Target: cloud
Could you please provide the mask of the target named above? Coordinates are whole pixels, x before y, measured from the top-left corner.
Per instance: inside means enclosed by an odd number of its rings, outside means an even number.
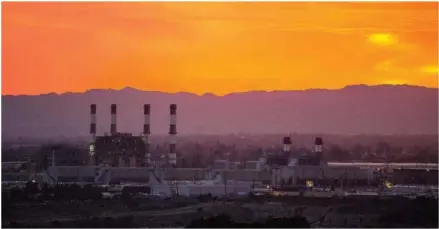
[[[395,74],[399,74],[401,75],[406,74],[411,71],[410,70],[410,69],[406,67],[402,67],[402,66],[396,64],[390,60],[385,60],[387,61],[381,62],[379,63],[374,66],[374,69],[378,71],[383,72]]]

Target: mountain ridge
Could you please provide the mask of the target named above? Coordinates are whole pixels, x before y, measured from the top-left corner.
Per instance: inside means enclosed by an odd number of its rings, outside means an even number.
[[[139,134],[143,127],[143,104],[147,103],[151,104],[151,133],[165,134],[169,127],[169,104],[174,103],[178,104],[178,121],[177,132],[187,134],[194,134],[265,133],[291,133],[372,134],[438,134],[438,89],[405,85],[381,85],[377,86],[353,85],[338,89],[316,89],[285,91],[258,91],[231,93],[223,96],[208,94],[200,95],[184,92],[174,93],[143,91],[128,87],[118,90],[92,89],[82,93],[64,93],[59,95],[54,93],[39,95],[2,95],[2,134],[7,137],[60,136],[87,136],[89,127],[89,104],[96,103],[98,108],[97,123],[98,135],[110,130],[110,104],[114,103],[118,104],[118,131]]]
[[[128,86],[118,89],[108,88],[94,89],[90,89],[80,92],[70,92],[56,93],[54,92],[38,94],[22,94],[14,95],[6,94],[1,96],[9,96],[13,97],[20,96],[36,96],[53,95],[80,94],[104,91],[108,91],[112,92],[123,91],[146,92],[152,92],[172,94],[178,94],[183,93],[190,94],[196,96],[205,96],[205,95],[221,97],[237,94],[257,92],[295,92],[318,91],[334,91],[352,88],[358,88],[363,87],[361,88],[376,87],[407,87],[414,88],[435,89],[439,88],[428,87],[416,85],[401,84],[399,85],[385,84],[373,85],[357,84],[355,85],[347,85],[341,88],[334,89],[318,88],[297,89],[285,90],[252,90],[248,91],[232,92],[222,95],[218,95],[210,92],[206,92],[202,94],[198,94],[190,92],[181,91],[177,92],[172,92],[156,91],[144,90]]]

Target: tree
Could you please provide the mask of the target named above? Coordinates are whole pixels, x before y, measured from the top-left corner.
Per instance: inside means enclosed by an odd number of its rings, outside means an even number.
[[[27,195],[31,195],[38,194],[40,190],[39,191],[38,183],[34,182],[27,182],[25,188],[25,192]]]
[[[203,165],[203,161],[202,154],[198,153],[195,153],[192,158],[192,167],[200,168],[204,167]]]
[[[388,161],[390,152],[391,151],[391,147],[388,143],[381,141],[379,142],[378,142],[376,146],[376,150],[377,154],[383,158],[387,161]]]
[[[365,147],[363,145],[359,144],[355,144],[352,149],[352,153],[353,153],[355,158],[358,158],[362,156],[363,154],[364,152],[365,154]]]
[[[329,148],[328,153],[334,160],[340,161],[344,161],[346,160],[348,156],[347,157],[347,152],[346,152],[338,145],[334,145]]]
[[[184,158],[182,158],[181,163],[181,167],[186,168],[188,167],[188,163],[186,159]]]

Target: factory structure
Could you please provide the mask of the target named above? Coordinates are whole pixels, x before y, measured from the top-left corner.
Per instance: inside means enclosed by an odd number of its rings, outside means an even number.
[[[150,151],[149,137],[151,133],[150,130],[150,116],[151,108],[150,104],[144,104],[143,110],[144,116],[143,133],[139,136],[134,136],[130,133],[121,133],[117,131],[117,104],[111,104],[111,113],[110,134],[104,134],[104,136],[96,136],[96,128],[97,124],[96,113],[96,104],[92,104],[90,107],[91,120],[90,127],[91,142],[89,148],[89,166],[118,167],[122,167],[135,168],[155,166],[164,167],[176,167],[177,163],[176,144],[176,140],[175,136],[177,132],[176,124],[177,104],[170,104],[169,146],[169,152],[165,155],[153,155]]]
[[[282,139],[283,151],[268,154],[259,160],[246,162],[246,169],[237,169],[235,163],[225,160],[217,160],[211,168],[179,168],[176,137],[177,131],[177,105],[172,103],[169,107],[169,135],[168,139],[169,147],[167,153],[158,155],[150,150],[150,124],[151,104],[143,105],[144,121],[142,134],[136,136],[130,133],[121,133],[117,131],[117,105],[113,103],[110,107],[111,120],[110,127],[110,133],[102,136],[97,136],[97,108],[96,104],[90,104],[90,140],[87,165],[79,166],[60,166],[55,164],[56,152],[50,152],[49,166],[42,171],[25,176],[29,179],[49,183],[62,183],[73,182],[78,183],[104,185],[130,183],[138,183],[149,185],[155,193],[163,193],[170,196],[175,191],[189,195],[215,193],[219,195],[225,193],[248,192],[256,187],[310,186],[309,184],[316,186],[368,186],[386,179],[389,171],[381,170],[382,166],[371,166],[334,163],[325,161],[324,142],[321,137],[315,137],[312,153],[305,155],[299,155],[291,151],[292,140],[288,135]],[[2,172],[2,180],[14,180],[16,174]],[[435,174],[437,182],[437,165],[430,172]],[[399,169],[398,173],[403,174]]]

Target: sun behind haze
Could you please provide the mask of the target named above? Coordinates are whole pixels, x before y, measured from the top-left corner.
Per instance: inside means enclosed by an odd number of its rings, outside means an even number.
[[[112,88],[117,89],[129,86],[144,90],[171,92],[185,91],[200,94],[208,92],[221,95],[232,92],[255,90],[282,90],[316,88],[338,88],[354,84],[406,84],[437,87],[438,61],[438,3],[295,3],[291,2],[275,3],[233,3],[229,2],[161,3],[144,2],[126,3],[103,2],[93,3],[80,2],[70,3],[37,3],[15,2],[2,4],[2,94],[29,94],[73,92],[97,88]]]

